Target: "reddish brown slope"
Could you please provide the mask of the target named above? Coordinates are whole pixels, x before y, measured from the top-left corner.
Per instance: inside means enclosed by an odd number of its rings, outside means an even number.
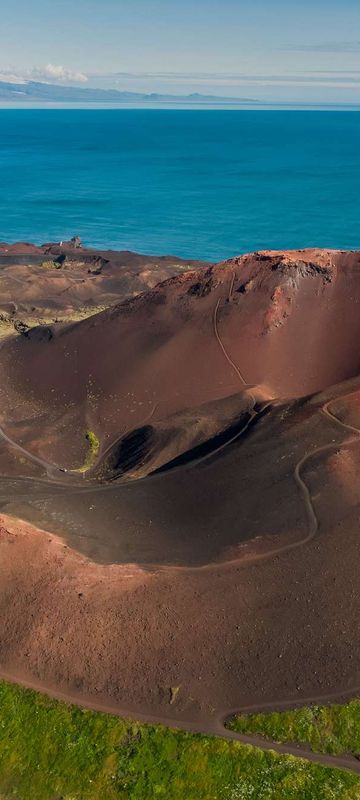
[[[49,535],[6,522],[0,531],[0,662],[7,674],[117,709],[200,723],[206,729],[235,707],[357,693],[359,684],[359,594],[357,590],[359,550],[359,377],[311,397],[277,403],[263,416],[258,415],[250,431],[208,458],[143,480],[104,486],[57,484],[45,481],[1,479],[0,507],[64,536],[67,545]],[[209,431],[222,413],[225,427],[236,415],[247,414],[259,389],[219,402],[215,400],[243,388],[242,377],[263,384],[262,394],[302,394],[358,372],[358,254],[313,252],[253,255],[218,266],[202,277],[174,280],[147,296],[48,338],[41,332],[3,347],[3,411],[18,421],[17,433],[27,426],[29,442],[50,453],[77,447],[76,432],[91,424],[102,433],[137,424],[146,412],[162,436],[171,431],[171,442],[197,420],[210,419]],[[143,399],[150,390],[160,396],[146,404]],[[170,704],[172,687],[181,687],[175,702]],[[211,399],[213,404],[196,411],[194,405]],[[192,410],[181,411],[186,401]]]
[[[28,338],[21,337],[4,345],[2,353],[2,388],[1,406],[8,422],[32,416],[30,442],[35,432],[49,457],[74,461],[80,458],[84,430],[94,429],[105,447],[115,438],[146,423],[242,391],[244,383],[261,386],[267,396],[302,396],[351,377],[360,370],[360,356],[357,343],[360,332],[358,301],[360,297],[360,253],[312,250],[286,253],[260,253],[233,259],[204,271],[175,277],[150,292],[82,322],[58,329],[34,330]]]

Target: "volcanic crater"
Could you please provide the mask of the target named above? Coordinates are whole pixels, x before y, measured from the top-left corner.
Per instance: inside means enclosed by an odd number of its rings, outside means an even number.
[[[203,730],[215,730],[218,719],[233,708],[353,693],[359,682],[359,604],[356,590],[359,552],[360,352],[360,252],[310,249],[250,254],[175,275],[146,292],[114,304],[89,318],[37,327],[4,339],[0,353],[1,477],[0,496],[3,519],[0,542],[1,665],[4,672],[90,703],[190,724],[200,720]],[[175,703],[169,704],[170,686],[180,686]]]

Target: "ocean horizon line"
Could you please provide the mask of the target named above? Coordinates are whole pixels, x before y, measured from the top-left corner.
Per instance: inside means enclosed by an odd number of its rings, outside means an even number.
[[[59,103],[61,102],[48,103],[14,102],[0,102],[0,110],[74,110],[106,110],[110,111],[119,110],[146,110],[153,111],[158,110],[175,111],[252,111],[256,112],[263,111],[346,111],[360,112],[360,103],[351,103],[345,104],[333,103],[315,104],[307,103],[250,103],[246,104],[222,103],[201,103],[197,104],[175,103],[139,103],[123,102],[115,104],[90,102],[86,103],[69,102]]]

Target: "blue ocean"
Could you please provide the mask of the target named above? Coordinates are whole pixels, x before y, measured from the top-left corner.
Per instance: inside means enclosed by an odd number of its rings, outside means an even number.
[[[81,109],[65,110],[2,109],[0,113],[0,240],[41,242],[64,240],[78,233],[87,245],[218,260],[236,254],[263,248],[294,248],[314,245],[341,248],[360,248],[360,113],[335,111],[300,111]]]

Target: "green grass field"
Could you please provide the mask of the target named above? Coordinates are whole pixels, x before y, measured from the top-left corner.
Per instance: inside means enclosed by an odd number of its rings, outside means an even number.
[[[322,767],[290,756],[281,756],[225,740],[166,729],[160,726],[140,725],[112,716],[84,710],[55,701],[34,692],[0,682],[0,800],[153,800],[160,797],[166,800],[360,800],[360,779],[352,774]]]
[[[281,712],[274,712],[269,714],[241,715],[234,717],[229,723],[227,727],[237,732],[259,734],[269,739],[281,742],[292,742],[307,743],[314,751],[332,754],[351,753],[360,758],[360,700],[354,700],[344,705],[320,706],[307,707]]]

